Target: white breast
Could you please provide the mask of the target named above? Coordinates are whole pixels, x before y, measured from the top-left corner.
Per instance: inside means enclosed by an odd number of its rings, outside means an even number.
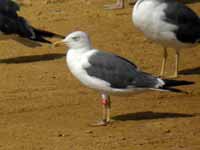
[[[78,80],[85,85],[91,88],[102,91],[109,91],[111,90],[110,85],[109,83],[100,79],[98,79],[94,77],[89,76],[85,70],[85,68],[89,67],[90,65],[88,61],[88,58],[97,51],[95,50],[91,50],[87,52],[81,53],[83,52],[79,52],[76,50],[69,50],[67,54],[66,60],[69,68],[72,73]]]
[[[134,7],[133,11],[132,18],[134,25],[144,33],[150,39],[167,46],[168,47],[167,45],[176,45],[177,42],[179,42],[176,38],[174,31],[177,29],[177,26],[164,21],[165,17],[164,11],[167,7],[167,5],[158,1],[154,0],[139,0]]]

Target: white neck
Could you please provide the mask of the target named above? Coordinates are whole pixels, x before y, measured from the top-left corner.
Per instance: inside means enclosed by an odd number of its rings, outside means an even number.
[[[74,51],[76,53],[82,54],[91,50],[93,48],[88,47],[85,47],[81,48],[77,48],[79,49],[73,48],[71,48],[67,51],[69,52],[70,51]]]

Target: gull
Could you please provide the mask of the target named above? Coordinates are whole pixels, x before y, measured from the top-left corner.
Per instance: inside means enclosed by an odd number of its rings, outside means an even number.
[[[177,83],[167,82],[170,84],[166,84],[164,80],[141,71],[135,64],[128,60],[124,58],[109,52],[101,51],[92,47],[91,42],[87,33],[80,31],[75,31],[70,34],[64,39],[60,41],[55,42],[53,46],[58,46],[62,44],[68,45],[69,49],[66,55],[66,60],[68,67],[71,72],[81,83],[90,88],[94,89],[100,93],[102,99],[101,101],[103,105],[103,117],[101,121],[92,125],[97,125],[97,126],[109,124],[111,120],[110,117],[111,104],[110,95],[115,94],[119,95],[125,93],[130,93],[138,91],[154,90],[161,91],[167,91],[180,92],[182,91],[170,87],[174,85],[178,85]],[[183,82],[180,84],[188,84]]]
[[[180,50],[183,48],[189,48],[197,45],[200,41],[200,19],[196,13],[188,7],[183,4],[178,2],[175,0],[137,0],[132,12],[132,19],[134,24],[138,29],[144,33],[146,37],[158,43],[164,48],[162,64],[160,75],[163,77],[165,72],[166,60],[168,56],[167,48],[174,48],[176,52],[175,59],[175,69],[174,73],[171,77],[177,77],[178,75],[179,64]]]
[[[0,0],[0,38],[4,40],[4,39],[13,38],[23,44],[28,45],[26,42],[31,41],[46,43],[52,43],[43,37],[53,37],[64,38],[63,36],[47,31],[46,31],[39,29],[36,28],[29,24],[25,18],[18,15],[17,13],[20,9],[19,5],[13,0]],[[21,40],[24,39],[25,41]],[[15,38],[18,37],[20,38]]]

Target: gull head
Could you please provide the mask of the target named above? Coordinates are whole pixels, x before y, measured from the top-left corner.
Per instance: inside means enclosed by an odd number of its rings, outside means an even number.
[[[85,48],[89,49],[91,48],[91,44],[88,34],[84,32],[80,31],[77,31],[73,32],[66,36],[65,39],[64,39],[60,41],[55,42],[53,45],[55,46],[59,46],[59,45],[63,44],[67,45],[70,49],[80,49]]]

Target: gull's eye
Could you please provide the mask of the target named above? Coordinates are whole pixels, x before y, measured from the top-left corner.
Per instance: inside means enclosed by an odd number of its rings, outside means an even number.
[[[79,41],[80,40],[80,36],[75,36],[77,37],[73,37],[71,38],[75,41]]]

